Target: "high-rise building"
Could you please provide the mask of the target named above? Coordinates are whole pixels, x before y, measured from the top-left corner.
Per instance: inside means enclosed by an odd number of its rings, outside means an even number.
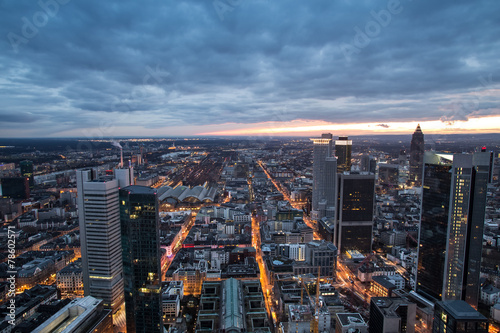
[[[422,211],[418,253],[417,292],[430,300],[464,300],[472,306],[477,307],[479,296],[479,282],[483,229],[485,212],[487,185],[489,174],[489,154],[485,152],[479,152],[472,154],[441,154],[433,152],[426,152],[424,159],[424,169]]]
[[[33,177],[34,169],[33,162],[29,160],[25,160],[20,162],[20,171],[22,176],[26,178],[29,178],[29,187],[32,191],[34,187],[34,175]]]
[[[379,173],[378,180],[380,185],[384,185],[393,188],[393,187],[398,188],[399,182],[398,184],[399,178],[399,165],[397,164],[379,164]]]
[[[332,155],[332,134],[329,133],[323,134],[321,138],[311,138],[314,144],[313,155],[313,180],[312,203],[312,217],[318,220],[330,213],[334,213],[335,199],[335,186],[337,167],[337,161]]]
[[[339,255],[344,256],[348,250],[357,250],[362,253],[370,253],[372,249],[372,235],[375,199],[375,175],[371,174],[358,174],[340,173],[338,176],[338,196],[336,224],[334,230],[334,243],[339,250]]]
[[[370,308],[369,333],[415,333],[416,309],[416,303],[411,302],[404,298],[400,297],[372,297],[370,303]]]
[[[338,159],[338,164],[337,166],[338,172],[351,171],[351,164],[352,144],[352,140],[349,140],[347,136],[340,136],[338,140],[335,141],[335,155]]]
[[[434,318],[432,330],[433,333],[488,333],[488,319],[481,314],[464,301],[460,300],[442,302],[440,301],[435,304],[434,313]]]
[[[159,217],[158,202],[156,190],[148,187],[133,185],[119,190],[122,250],[123,254],[123,264],[126,320],[128,332],[163,332],[161,285],[161,261],[159,237]]]
[[[9,198],[21,200],[29,199],[30,197],[29,179],[26,177],[8,177],[4,178],[0,178],[0,196],[5,198]]]
[[[112,176],[98,176],[96,170],[88,169],[76,171],[78,196],[78,206],[84,289],[85,296],[89,295],[103,300],[104,307],[117,311],[124,301],[123,290],[122,256],[121,245],[118,188],[130,185],[127,181],[116,179]]]
[[[371,155],[367,154],[363,154],[361,158],[361,162],[360,169],[362,172],[366,172],[375,173],[376,171],[376,162],[375,158]]]
[[[412,185],[417,186],[421,186],[422,182],[423,161],[424,153],[424,135],[419,124],[412,136],[410,151],[410,166],[409,181]]]

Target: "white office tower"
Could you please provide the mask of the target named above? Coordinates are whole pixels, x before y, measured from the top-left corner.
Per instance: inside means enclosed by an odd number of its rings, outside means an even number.
[[[95,170],[89,169],[77,170],[78,207],[79,217],[81,248],[85,296],[92,296],[103,300],[104,306],[115,311],[122,305],[124,300],[121,240],[121,229],[120,224],[118,191],[120,187],[130,186],[131,170],[127,169],[115,169],[116,179],[112,176],[97,176]]]
[[[114,169],[115,177],[119,182],[119,186],[121,187],[125,187],[131,185],[135,185],[134,178],[134,171],[133,167],[129,167],[131,168],[118,168]]]
[[[313,144],[313,179],[312,202],[312,208],[311,217],[316,220],[318,220],[326,216],[334,217],[335,211],[336,196],[335,195],[336,187],[337,161],[336,157],[332,156],[332,135],[329,133],[323,135],[319,138],[312,138]]]

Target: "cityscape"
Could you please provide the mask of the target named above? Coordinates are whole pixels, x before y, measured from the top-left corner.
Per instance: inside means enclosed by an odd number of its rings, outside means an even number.
[[[499,70],[500,2],[401,0],[371,1],[333,0],[178,0],[146,1],[0,0],[0,291],[0,333],[500,333],[500,95]]]
[[[460,331],[499,332],[500,313],[500,229],[500,154],[499,135],[462,136],[454,142],[444,136],[427,138],[419,125],[411,136],[365,137],[334,136],[330,133],[318,133],[318,137],[157,139],[105,139],[92,142],[93,150],[67,148],[81,144],[83,140],[61,139],[30,140],[11,139],[1,148],[1,244],[2,332],[430,332]]]

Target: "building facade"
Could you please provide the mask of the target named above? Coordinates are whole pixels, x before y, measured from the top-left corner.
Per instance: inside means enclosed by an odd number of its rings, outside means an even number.
[[[410,151],[410,178],[409,180],[411,185],[417,186],[421,186],[422,184],[423,160],[424,154],[424,135],[419,124],[412,136]]]
[[[340,136],[335,142],[335,155],[338,159],[338,163],[337,168],[338,172],[343,172],[345,171],[349,172],[351,169],[351,164],[352,144],[352,140],[349,140],[347,136]]]
[[[326,134],[322,134],[322,138],[312,138],[314,146],[313,151],[313,180],[312,203],[312,215],[314,219],[320,219],[326,215],[330,215],[335,212],[331,207],[335,207],[335,185],[337,169],[337,160],[332,155],[332,134],[328,133]]]
[[[404,298],[400,297],[371,297],[370,308],[369,333],[415,333],[416,312],[417,308],[416,303],[411,302]]]
[[[431,300],[464,300],[472,306],[477,307],[479,296],[479,284],[483,229],[485,213],[487,184],[489,175],[489,155],[485,152],[479,152],[472,154],[440,154],[433,152],[427,152],[425,156],[421,226],[419,238],[419,245],[417,279],[417,292]]]
[[[354,174],[342,173],[338,175],[338,194],[337,215],[336,224],[334,230],[334,243],[339,251],[339,255],[345,255],[348,250],[357,250],[362,253],[370,253],[372,249],[372,236],[375,196],[375,176],[371,174]]]
[[[453,333],[457,332],[476,333],[488,333],[488,319],[481,314],[464,301],[460,300],[454,300],[456,301],[436,302],[434,310],[434,318],[432,330],[433,333]]]
[[[78,195],[78,206],[84,289],[85,296],[91,296],[103,300],[103,307],[117,311],[123,303],[124,299],[123,292],[123,276],[121,250],[120,222],[118,188],[130,185],[125,182],[121,182],[112,176],[98,176],[95,170],[89,169],[76,171]]]
[[[123,254],[124,289],[125,293],[125,306],[128,332],[163,332],[161,281],[161,261],[159,237],[159,230],[160,224],[159,220],[158,201],[156,190],[148,187],[133,185],[119,190],[122,250]]]

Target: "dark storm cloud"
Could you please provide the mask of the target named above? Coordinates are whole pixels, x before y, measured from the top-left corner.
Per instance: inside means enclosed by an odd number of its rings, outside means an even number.
[[[0,128],[5,128],[7,122],[26,122],[24,115],[36,114],[50,133],[52,124],[60,130],[97,126],[106,117],[115,119],[118,125],[130,126],[138,124],[127,118],[145,114],[141,119],[145,128],[187,124],[255,123],[265,121],[288,121],[306,119],[336,122],[383,122],[420,119],[467,120],[471,115],[498,115],[498,94],[481,94],[484,90],[498,87],[499,68],[500,26],[497,19],[500,3],[494,0],[478,2],[456,1],[389,1],[372,2],[320,0],[316,1],[224,0],[158,1],[128,2],[109,1],[41,0],[40,2],[16,1],[1,1],[0,47],[4,50],[0,55]],[[223,7],[215,8],[213,3],[224,3]]]

